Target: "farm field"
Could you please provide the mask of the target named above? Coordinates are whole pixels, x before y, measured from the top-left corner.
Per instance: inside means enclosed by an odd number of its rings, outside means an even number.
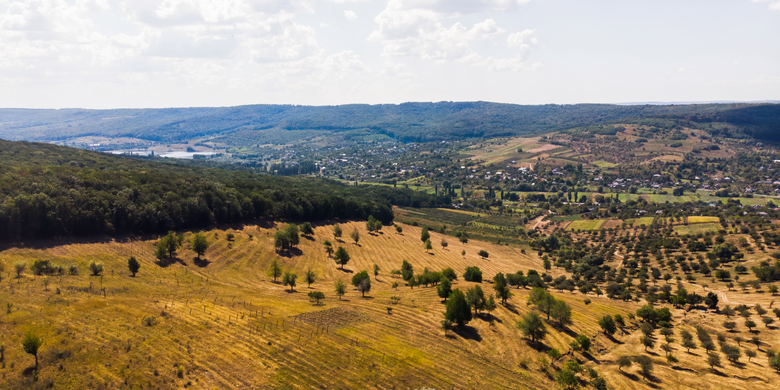
[[[681,225],[677,225],[673,227],[674,231],[681,235],[690,234],[688,235],[694,234],[710,232],[716,232],[721,228],[720,224],[716,223],[695,223],[697,224]]]
[[[638,227],[643,225],[648,226],[652,225],[655,220],[655,217],[642,217],[634,220],[633,227]]]
[[[689,224],[706,223],[716,223],[720,222],[718,217],[710,216],[691,216],[687,218]]]
[[[598,220],[577,220],[573,221],[567,226],[567,230],[599,230],[606,220],[600,219]]]

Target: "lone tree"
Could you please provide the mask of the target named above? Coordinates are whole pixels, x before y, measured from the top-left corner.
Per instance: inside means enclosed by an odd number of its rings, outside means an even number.
[[[506,302],[512,294],[508,286],[507,280],[503,273],[498,273],[493,279],[494,285],[494,289],[496,293],[496,297],[501,299],[502,304],[506,304]]]
[[[341,300],[341,298],[346,292],[347,287],[345,283],[340,279],[338,279],[335,283],[335,291],[338,296],[339,296],[339,300]]]
[[[324,246],[327,254],[330,258],[333,255],[334,251],[332,244],[329,240],[325,240],[323,243]]]
[[[542,319],[536,312],[529,312],[517,323],[517,327],[522,330],[524,337],[530,337],[534,344],[537,340],[542,340],[546,336],[547,332],[546,328]]]
[[[342,237],[343,231],[341,227],[337,224],[333,226],[334,238],[338,239],[338,238]]]
[[[365,297],[365,293],[369,292],[371,288],[371,283],[370,278],[367,278],[362,280],[358,286],[358,290],[362,293],[362,297]]]
[[[133,278],[134,277],[140,269],[141,265],[140,264],[134,256],[131,256],[128,261],[128,266],[129,270],[132,274]]]
[[[438,287],[437,285],[437,290],[438,296],[444,299],[445,303],[447,302],[447,299],[450,295],[452,291],[451,287],[451,283],[449,279],[443,276]]]
[[[209,246],[206,236],[200,233],[195,233],[192,238],[191,244],[191,248],[197,255],[198,260],[200,260],[200,257],[205,253]]]
[[[356,273],[352,278],[352,285],[357,288],[364,279],[369,279],[370,281],[370,278],[367,271],[363,269],[363,271]]]
[[[621,356],[615,361],[618,365],[620,371],[622,371],[622,368],[626,367],[630,367],[633,363],[632,359],[630,357],[626,356]]]
[[[278,277],[282,275],[282,269],[279,263],[278,259],[274,258],[271,263],[270,266],[269,275],[273,277],[273,281],[275,282]]]
[[[319,304],[320,300],[325,298],[324,294],[322,292],[318,291],[312,291],[307,294],[310,299],[315,301],[315,304]]]
[[[484,259],[489,257],[489,253],[485,250],[480,250],[478,253],[479,256]]]
[[[342,247],[339,247],[335,252],[333,256],[334,259],[336,263],[340,265],[342,270],[343,270],[344,265],[348,263],[350,259],[350,255],[348,254],[347,250]]]
[[[25,262],[18,262],[14,263],[14,270],[17,275],[17,278],[20,278],[22,273],[23,273],[27,266]]]
[[[103,263],[101,262],[95,262],[94,260],[90,262],[89,267],[90,271],[91,271],[93,276],[99,276],[103,271]]]
[[[638,356],[633,359],[639,364],[641,375],[646,378],[652,375],[653,368],[654,366],[652,361],[653,360],[646,356]]]
[[[358,244],[360,237],[360,235],[357,229],[354,229],[350,234],[350,236],[356,245]]]
[[[296,286],[297,274],[294,273],[289,271],[286,271],[283,276],[282,281],[283,285],[287,286],[289,285],[291,290],[289,291],[294,291],[294,287]]]
[[[585,335],[578,335],[570,344],[573,350],[579,351],[586,352],[588,351],[591,345],[591,340]]]
[[[450,321],[457,323],[458,327],[461,328],[472,319],[471,309],[463,293],[460,289],[456,289],[451,292],[449,300],[446,305],[445,318]]]
[[[432,244],[430,240],[431,239],[429,239],[425,241],[424,244],[426,252],[426,253],[431,250],[432,250]]]
[[[316,275],[314,271],[313,271],[309,268],[307,271],[304,276],[304,280],[308,285],[309,288],[316,280]]]
[[[429,240],[430,239],[430,235],[427,227],[423,227],[421,234],[421,240],[423,243]]]
[[[300,227],[300,231],[302,235],[309,236],[314,234],[314,232],[312,226],[310,222],[304,222]]]
[[[42,344],[42,339],[31,331],[28,331],[25,335],[22,344],[23,348],[25,352],[34,356],[35,358],[35,366],[38,367],[38,356],[37,356],[39,349]]]
[[[375,277],[375,280],[378,280],[378,276],[380,269],[380,268],[377,264],[373,264],[373,273]]]
[[[598,322],[599,326],[601,327],[605,335],[612,335],[616,332],[617,328],[614,321],[613,317],[610,315],[604,315]]]

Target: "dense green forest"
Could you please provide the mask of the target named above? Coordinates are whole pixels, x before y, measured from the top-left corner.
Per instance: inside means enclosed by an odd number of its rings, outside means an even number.
[[[169,230],[205,227],[220,223],[236,223],[253,221],[262,218],[284,219],[294,221],[316,221],[337,218],[364,219],[372,215],[387,225],[393,220],[392,205],[419,207],[432,207],[449,204],[449,198],[430,195],[405,189],[381,186],[351,186],[327,180],[308,177],[278,177],[251,171],[189,166],[116,156],[47,144],[0,141],[0,238],[5,239],[46,238],[78,235],[159,233]]]
[[[684,125],[709,130],[718,135],[776,140],[780,131],[780,104],[620,105],[596,104],[562,105],[520,105],[483,102],[440,102],[374,105],[310,106],[282,105],[257,105],[215,108],[127,109],[97,110],[72,109],[50,110],[0,109],[0,138],[12,140],[52,141],[84,136],[132,137],[161,142],[170,142],[209,136],[218,136],[233,144],[250,142],[259,139],[283,142],[287,138],[298,139],[302,136],[314,137],[319,133],[341,133],[347,136],[355,132],[385,135],[406,142],[520,135],[599,124],[643,121],[656,126],[671,127]],[[285,132],[293,133],[293,137],[284,137]]]

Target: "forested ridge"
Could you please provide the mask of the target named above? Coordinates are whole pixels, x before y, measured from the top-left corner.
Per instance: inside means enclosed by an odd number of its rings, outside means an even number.
[[[387,224],[393,220],[392,205],[432,207],[447,204],[449,199],[400,188],[373,186],[349,186],[333,181],[308,177],[279,177],[250,171],[189,166],[116,156],[71,148],[37,143],[0,141],[0,238],[5,239],[42,238],[101,234],[158,233],[170,230],[206,227],[219,223],[241,223],[263,218],[283,219],[295,221],[315,221],[336,218],[366,219],[370,214]]]
[[[780,105],[743,103],[727,104],[659,105],[614,105],[606,104],[548,105],[522,105],[482,102],[439,102],[372,105],[361,104],[333,106],[260,105],[210,108],[132,109],[95,110],[75,109],[49,110],[0,109],[0,138],[12,140],[59,140],[88,135],[115,137],[131,137],[162,142],[170,142],[209,136],[234,137],[239,140],[252,138],[251,133],[290,131],[331,132],[363,130],[378,134],[384,134],[404,142],[505,136],[554,131],[590,125],[651,120],[669,125],[684,125],[709,129],[714,122],[737,127],[732,133],[763,139],[775,140],[780,132]]]

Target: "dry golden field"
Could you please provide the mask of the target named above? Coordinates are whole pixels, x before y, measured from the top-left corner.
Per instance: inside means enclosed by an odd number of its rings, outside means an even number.
[[[571,358],[596,369],[612,389],[773,388],[777,378],[762,352],[749,363],[744,356],[739,364],[709,369],[702,348],[686,353],[677,342],[672,344],[680,362],[670,367],[658,342],[647,354],[638,342],[638,323],[632,321],[612,339],[600,334],[597,319],[605,314],[628,314],[642,305],[588,295],[592,303],[585,305],[583,294],[551,291],[573,307],[573,325],[563,330],[548,324],[550,333],[541,346],[532,346],[514,326],[521,316],[534,308],[526,304],[528,289],[513,289],[514,296],[490,315],[479,315],[464,329],[445,336],[440,326],[444,306],[433,287],[410,288],[389,273],[407,259],[418,272],[452,267],[460,275],[467,266],[479,266],[483,272],[485,293],[492,293],[490,281],[495,273],[543,268],[535,252],[471,240],[465,245],[450,237],[431,232],[434,249],[427,254],[420,239],[420,228],[404,225],[402,234],[387,226],[378,234],[368,234],[364,222],[345,222],[342,242],[334,241],[331,225],[316,226],[313,238],[302,237],[297,251],[280,256],[274,251],[272,236],[281,223],[204,231],[212,245],[200,262],[186,244],[174,261],[159,263],[152,254],[155,238],[31,242],[3,249],[0,254],[4,269],[0,290],[0,341],[5,347],[0,370],[0,388],[122,388],[395,389],[554,389],[554,370]],[[78,264],[80,274],[57,277],[32,276],[29,270],[16,279],[12,264],[22,261],[31,264],[34,259],[47,259],[63,265]],[[374,263],[382,269],[365,299],[351,287],[341,301],[333,292],[334,282],[340,278],[349,285],[353,272],[372,269]],[[550,347],[569,352],[568,345],[576,334],[586,334],[595,341],[589,355],[572,352],[548,368],[537,361]],[[722,332],[723,315],[673,310],[675,331],[699,323],[714,331]],[[635,365],[620,372],[615,362],[618,355],[648,355],[656,362],[654,376],[643,380]],[[267,272],[274,257],[299,276],[295,291],[272,281]],[[43,338],[39,366],[20,348],[24,332],[32,330]],[[352,259],[342,272],[327,254],[322,243],[326,239],[346,248]],[[735,302],[765,302],[766,308],[772,299],[771,294],[723,290],[724,297]],[[780,345],[780,332],[758,325],[763,349]],[[130,277],[126,264],[132,254],[143,264],[137,277]],[[88,263],[94,260],[105,264],[103,277],[89,276]],[[301,278],[308,267],[316,272],[319,278],[309,289]],[[306,294],[315,290],[324,292],[327,298],[319,305],[312,304]],[[752,337],[740,324],[739,333],[728,333],[727,337]],[[475,284],[460,279],[453,287],[466,290]],[[348,237],[353,228],[361,233],[358,245]],[[154,315],[158,323],[148,327],[143,320]],[[476,255],[481,248],[490,252],[487,260]],[[233,242],[226,241],[228,231],[236,235]],[[401,297],[399,304],[391,304],[391,296]],[[556,277],[563,272],[553,268],[551,274]],[[440,245],[442,238],[448,241],[447,249]],[[584,374],[581,386],[589,387]]]

